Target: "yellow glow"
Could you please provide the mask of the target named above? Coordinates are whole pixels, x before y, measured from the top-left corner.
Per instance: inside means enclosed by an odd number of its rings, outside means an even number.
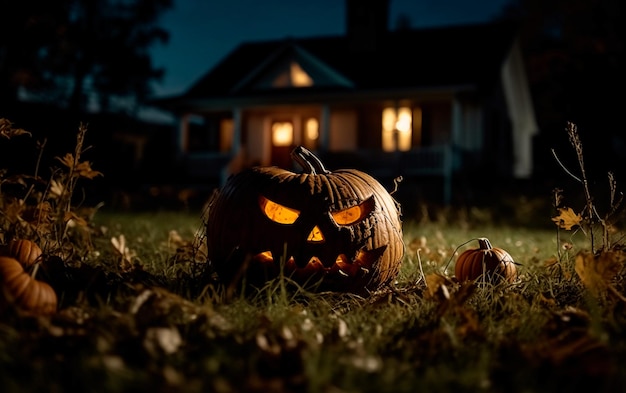
[[[277,223],[284,224],[292,224],[296,221],[300,214],[300,211],[279,204],[268,199],[263,196],[259,196],[259,204],[261,209],[268,218],[273,221]]]
[[[313,141],[318,139],[319,135],[319,123],[317,119],[313,118],[309,118],[306,122],[306,126],[305,127],[306,131],[306,135],[308,139]]]
[[[352,207],[333,212],[331,214],[336,223],[340,225],[350,225],[360,221],[364,219],[374,208],[374,203],[371,197],[370,198],[356,206],[352,206]]]
[[[383,130],[388,131],[393,131],[396,121],[396,114],[394,108],[388,107],[383,110],[382,119],[382,124]]]
[[[350,208],[335,212],[332,212],[332,215],[337,224],[342,225],[348,225],[356,222],[362,217],[363,213],[363,209],[361,205],[357,205],[359,206],[354,206]]]
[[[276,122],[272,124],[272,142],[274,146],[288,146],[292,144],[293,138],[293,127],[292,123],[288,122]]]
[[[398,113],[397,120],[395,125],[397,130],[401,132],[410,132],[411,128],[411,117],[412,117],[410,108],[404,107],[398,109]]]
[[[412,113],[410,108],[406,107],[403,107],[398,109],[398,117],[396,123],[396,128],[398,131],[397,140],[397,144],[396,149],[402,151],[406,151],[410,150],[411,146]]]
[[[271,252],[269,251],[265,251],[255,256],[255,259],[262,263],[272,263],[273,261],[273,256]]]
[[[395,108],[391,107],[383,108],[382,119],[382,147],[384,151],[390,152],[399,150],[402,151],[410,150],[412,137],[412,112],[410,107],[401,107],[396,110]]]
[[[290,65],[290,71],[291,75],[292,85],[298,87],[307,87],[313,85],[313,81],[309,75],[300,67],[298,63],[292,62]]]
[[[312,230],[308,236],[307,239],[308,242],[323,242],[325,239],[319,227],[316,225]]]
[[[382,145],[383,151],[394,151],[395,149],[394,133],[395,121],[395,110],[392,108],[384,108],[382,116]]]

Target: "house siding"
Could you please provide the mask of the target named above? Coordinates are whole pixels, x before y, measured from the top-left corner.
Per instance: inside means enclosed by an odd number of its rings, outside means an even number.
[[[444,145],[449,143],[451,139],[452,125],[452,105],[450,101],[443,102],[423,103],[422,106],[422,127],[423,131],[422,138],[422,146],[429,146]]]
[[[246,146],[246,150],[251,161],[257,162],[261,165],[269,165],[269,129],[267,132],[264,126],[264,117],[256,115],[258,116],[249,116],[245,123]],[[253,146],[256,148],[251,148]]]
[[[357,129],[358,121],[356,111],[350,110],[338,110],[332,112],[330,123],[330,137],[329,152],[354,151],[357,147]]]
[[[359,128],[358,143],[359,147],[368,150],[381,150],[381,129],[383,104],[365,104],[358,107],[358,110],[360,123],[359,124]]]

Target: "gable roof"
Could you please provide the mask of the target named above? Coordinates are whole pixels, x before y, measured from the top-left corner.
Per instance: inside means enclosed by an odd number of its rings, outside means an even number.
[[[469,87],[476,89],[488,86],[497,80],[502,63],[510,50],[517,32],[517,26],[510,23],[480,24],[408,30],[389,31],[372,50],[351,50],[351,42],[348,36],[333,36],[244,43],[238,47],[180,96],[160,101],[169,104],[219,99],[233,99],[265,95],[305,95],[315,92],[336,93],[348,91],[366,92],[403,89],[429,89]],[[289,59],[296,59],[300,65],[317,74],[316,81],[323,80],[327,82],[308,87],[269,89],[264,90],[254,82],[272,67],[276,67]]]
[[[310,75],[314,81],[316,86],[333,87],[354,87],[352,82],[348,79],[310,53],[295,42],[289,40],[282,45],[263,62],[259,65],[231,89],[231,93],[242,92],[246,90],[263,89],[263,79],[274,76],[278,73],[283,72],[293,64],[297,64],[305,72]],[[271,86],[265,86],[265,88],[271,88]]]

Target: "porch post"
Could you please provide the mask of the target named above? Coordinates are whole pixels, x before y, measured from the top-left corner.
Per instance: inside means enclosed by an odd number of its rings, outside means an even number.
[[[462,106],[458,99],[455,97],[452,101],[452,120],[451,124],[452,126],[451,133],[450,144],[454,145],[458,145],[461,139],[462,127]]]
[[[176,152],[176,156],[179,160],[184,156],[187,150],[188,146],[188,142],[189,114],[183,114],[180,118],[178,126],[176,130],[175,140]]]
[[[444,205],[446,206],[450,205],[451,201],[452,188],[453,166],[454,154],[454,150],[453,145],[449,144],[444,147],[443,154],[443,180],[444,184],[443,189],[443,193]]]
[[[238,106],[232,109],[233,126],[230,152],[220,152],[223,154],[229,154],[228,162],[223,165],[221,169],[220,182],[220,186],[224,186],[230,175],[239,170],[238,166],[241,164],[241,154],[247,154],[247,152],[241,152],[242,116],[242,110]]]
[[[451,128],[452,126],[450,139],[446,147],[444,145],[443,186],[444,204],[448,206],[451,202],[451,200],[453,175],[455,168],[462,164],[458,161],[457,153],[457,148],[461,143],[463,136],[463,110],[461,102],[456,97],[452,99]]]
[[[242,110],[239,106],[233,109],[233,136],[232,140],[231,153],[233,157],[240,153],[241,146],[242,124]]]

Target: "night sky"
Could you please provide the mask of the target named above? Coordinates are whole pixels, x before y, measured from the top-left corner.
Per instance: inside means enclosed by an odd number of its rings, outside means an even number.
[[[306,37],[344,34],[345,30],[345,5],[343,0],[231,0],[227,1],[203,0],[175,0],[174,7],[162,15],[161,26],[170,32],[170,41],[165,45],[158,45],[151,51],[156,66],[165,68],[166,74],[162,82],[155,86],[155,95],[162,96],[182,93],[219,61],[242,42],[281,39],[287,37]],[[407,14],[413,28],[443,25],[470,23],[489,21],[501,13],[503,7],[511,0],[440,0],[436,1],[390,0],[390,28],[394,29],[399,15]]]

